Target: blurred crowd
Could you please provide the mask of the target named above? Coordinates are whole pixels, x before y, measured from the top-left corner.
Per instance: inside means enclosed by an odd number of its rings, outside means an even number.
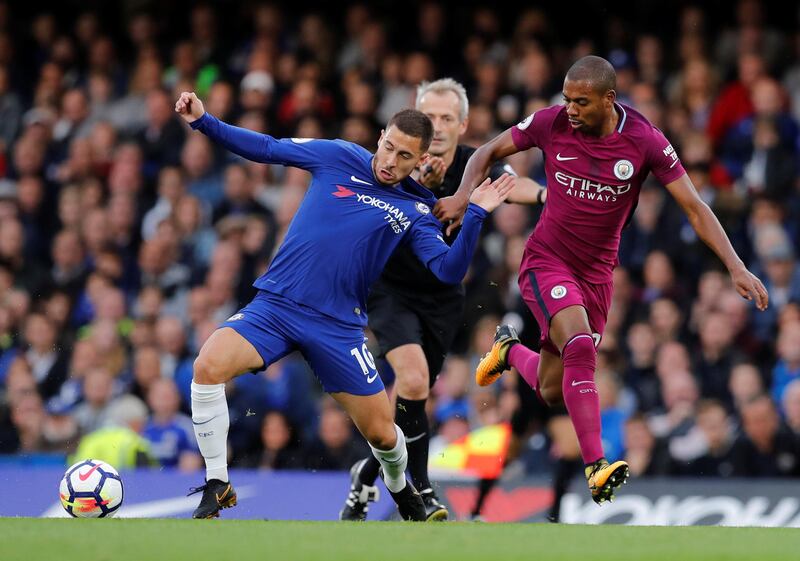
[[[622,242],[612,309],[600,349],[598,374],[608,457],[626,457],[635,475],[800,476],[800,192],[798,186],[800,95],[800,12],[770,13],[766,2],[742,0],[710,12],[684,2],[657,16],[641,7],[626,14],[582,12],[592,25],[578,35],[545,8],[520,8],[505,12],[481,4],[456,8],[444,2],[416,2],[384,12],[363,2],[305,12],[284,3],[192,3],[121,2],[91,10],[49,12],[0,0],[0,340],[0,452],[19,458],[86,456],[105,448],[118,453],[117,466],[156,465],[191,470],[201,465],[188,413],[193,358],[211,331],[254,295],[251,283],[267,266],[307,188],[309,175],[301,170],[243,161],[186,128],[172,110],[179,91],[195,91],[218,118],[274,136],[346,138],[371,149],[386,118],[413,103],[417,84],[449,75],[466,85],[471,106],[464,144],[479,145],[539,108],[560,102],[561,81],[571,62],[585,54],[605,55],[618,71],[618,96],[664,130],[705,201],[712,206],[748,267],[761,276],[770,293],[770,308],[761,314],[732,288],[726,273],[660,184],[647,184]],[[467,304],[462,329],[429,401],[437,448],[482,425],[511,420],[522,405],[526,410],[524,465],[532,470],[559,455],[547,431],[548,415],[518,387],[513,373],[491,388],[478,390],[472,377],[478,358],[489,349],[497,322],[516,323],[530,346],[538,339],[537,329],[519,294],[516,279],[524,244],[538,217],[537,208],[505,204],[489,218],[466,282]],[[344,469],[368,452],[346,415],[322,392],[301,356],[291,355],[262,372],[240,376],[226,388],[231,411],[230,449],[234,467]],[[510,159],[517,171],[544,182],[541,153],[533,150]]]

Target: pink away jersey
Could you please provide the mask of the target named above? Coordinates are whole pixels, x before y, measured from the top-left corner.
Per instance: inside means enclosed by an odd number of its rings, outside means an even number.
[[[548,194],[540,220],[529,240],[520,271],[535,267],[530,261],[534,249],[544,250],[563,261],[576,276],[593,283],[606,283],[611,281],[623,228],[635,208],[642,183],[651,171],[664,186],[686,173],[676,152],[660,130],[632,108],[616,103],[619,121],[615,132],[601,139],[571,129],[564,105],[553,106],[539,110],[511,129],[513,141],[520,151],[536,146],[544,152]]]

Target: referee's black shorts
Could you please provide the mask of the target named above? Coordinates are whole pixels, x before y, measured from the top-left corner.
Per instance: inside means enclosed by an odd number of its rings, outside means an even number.
[[[463,321],[464,301],[464,291],[461,285],[435,293],[423,292],[412,294],[379,280],[372,288],[368,300],[369,327],[376,336],[382,357],[395,348],[408,344],[417,344],[421,346],[425,355],[429,369],[431,387],[441,370],[444,360]]]

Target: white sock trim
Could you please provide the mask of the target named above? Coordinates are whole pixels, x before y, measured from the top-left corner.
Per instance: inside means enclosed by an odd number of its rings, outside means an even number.
[[[582,338],[588,338],[594,342],[594,338],[591,335],[587,334],[579,334],[574,336],[564,345],[564,349],[576,340]],[[562,352],[563,354],[563,349]]]

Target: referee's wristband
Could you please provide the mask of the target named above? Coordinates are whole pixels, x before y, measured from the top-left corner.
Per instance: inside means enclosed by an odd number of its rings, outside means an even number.
[[[545,188],[540,188],[537,194],[536,199],[538,203],[538,204],[543,205],[544,203],[543,199],[543,195],[545,191]]]

